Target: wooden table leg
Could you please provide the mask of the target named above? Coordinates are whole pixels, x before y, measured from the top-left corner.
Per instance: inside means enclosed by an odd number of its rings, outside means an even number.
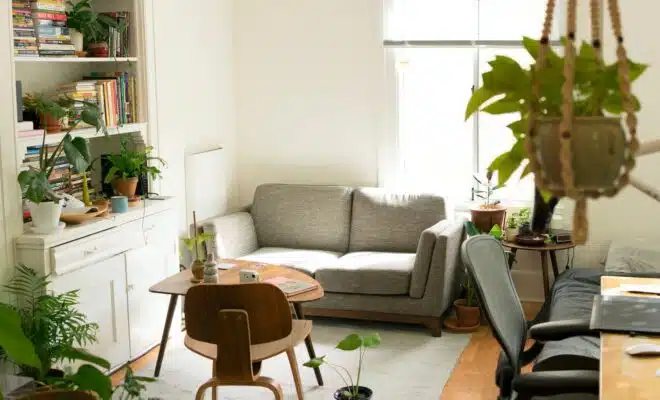
[[[548,298],[550,293],[549,284],[548,268],[547,251],[540,251],[541,263],[543,278],[543,284],[545,297],[546,299]]]
[[[508,266],[510,270],[511,270],[515,261],[517,250],[516,248],[511,248],[508,253]]]
[[[172,321],[176,307],[179,295],[171,295],[167,314],[163,331],[159,350],[154,374],[155,378],[159,376],[164,355],[168,339]]]
[[[316,357],[315,350],[312,343],[311,334],[305,338],[305,343],[310,359]],[[294,309],[297,319],[304,319],[304,315],[301,303],[293,303]],[[319,367],[315,367],[314,370],[317,381],[320,387],[324,385],[324,384],[320,369]]]
[[[551,263],[553,270],[553,272],[555,279],[558,277],[559,273],[558,264],[557,260],[556,253],[553,249],[549,251]]]

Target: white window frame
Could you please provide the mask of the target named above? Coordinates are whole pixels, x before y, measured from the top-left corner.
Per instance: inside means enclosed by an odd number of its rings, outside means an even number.
[[[474,74],[473,87],[475,91],[480,86],[481,74],[486,71],[480,71],[480,49],[497,47],[518,49],[523,48],[522,40],[428,40],[423,38],[412,40],[398,40],[386,39],[384,34],[387,30],[388,14],[391,8],[393,0],[384,0],[383,17],[383,42],[386,64],[385,75],[388,85],[386,97],[386,122],[385,139],[382,143],[380,151],[379,170],[379,185],[385,187],[396,188],[400,180],[396,174],[402,170],[403,161],[399,154],[398,110],[400,88],[395,57],[389,49],[406,48],[470,48],[474,50]],[[473,145],[472,161],[473,169],[473,174],[482,174],[489,165],[479,165],[479,112],[472,117],[473,125],[472,133]],[[555,11],[556,25],[553,29],[553,35],[563,35],[566,29],[565,18],[565,0],[559,0]],[[515,204],[530,205],[534,200],[506,199]],[[464,201],[456,205],[460,210],[470,201],[470,193],[467,193]],[[550,44],[554,47],[561,47],[561,41],[551,39]],[[479,6],[479,0],[474,0],[477,4],[476,12],[478,22]],[[539,20],[539,38],[541,26],[543,21]]]

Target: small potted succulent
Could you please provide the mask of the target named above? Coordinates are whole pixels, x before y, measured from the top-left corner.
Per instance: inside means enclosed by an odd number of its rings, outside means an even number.
[[[334,400],[372,400],[373,392],[370,388],[360,385],[361,376],[362,372],[365,354],[367,349],[378,347],[381,343],[381,339],[378,333],[363,335],[354,333],[347,336],[337,344],[336,349],[344,351],[353,351],[358,350],[359,355],[357,373],[354,379],[347,369],[341,366],[335,365],[327,360],[327,356],[317,357],[310,360],[303,365],[310,368],[317,368],[324,364],[332,368],[341,378],[345,386],[336,390],[333,396]]]
[[[153,147],[149,146],[143,149],[133,150],[129,148],[129,139],[125,136],[121,136],[121,149],[119,154],[109,154],[108,159],[110,168],[105,178],[105,183],[112,183],[114,190],[117,194],[126,196],[130,199],[134,199],[139,178],[146,174],[156,179],[161,176],[161,171],[158,167],[148,164],[155,161],[164,166],[166,163],[162,158],[150,156]]]
[[[504,226],[506,215],[506,208],[500,204],[500,202],[492,198],[494,192],[503,186],[492,182],[492,173],[488,172],[485,180],[480,179],[475,175],[473,177],[478,187],[473,193],[478,198],[483,200],[483,203],[471,208],[471,221],[481,232],[489,232],[495,225]]]

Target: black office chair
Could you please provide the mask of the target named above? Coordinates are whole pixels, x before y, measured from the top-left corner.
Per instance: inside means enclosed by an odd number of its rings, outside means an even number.
[[[497,384],[500,390],[499,399],[504,400],[515,399],[519,400],[536,398],[540,396],[550,396],[572,394],[578,394],[583,398],[597,398],[599,388],[598,371],[588,370],[545,371],[521,374],[521,368],[533,361],[542,348],[543,342],[560,340],[574,336],[598,334],[589,330],[589,321],[576,320],[556,321],[541,323],[528,328],[523,309],[512,280],[504,250],[499,242],[489,235],[478,235],[467,239],[462,246],[462,259],[477,288],[478,297],[495,337],[503,350],[497,373]],[[524,350],[528,334],[537,341],[528,351]]]

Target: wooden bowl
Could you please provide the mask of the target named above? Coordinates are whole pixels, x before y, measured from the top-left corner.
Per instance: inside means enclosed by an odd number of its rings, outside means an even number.
[[[542,246],[544,245],[546,240],[547,240],[547,235],[535,236],[523,236],[517,235],[515,241],[518,245],[519,244],[527,246]]]
[[[107,215],[108,210],[108,206],[96,206],[97,210],[96,212],[80,213],[64,213],[60,216],[60,220],[68,224],[73,225],[79,224],[104,215]]]

